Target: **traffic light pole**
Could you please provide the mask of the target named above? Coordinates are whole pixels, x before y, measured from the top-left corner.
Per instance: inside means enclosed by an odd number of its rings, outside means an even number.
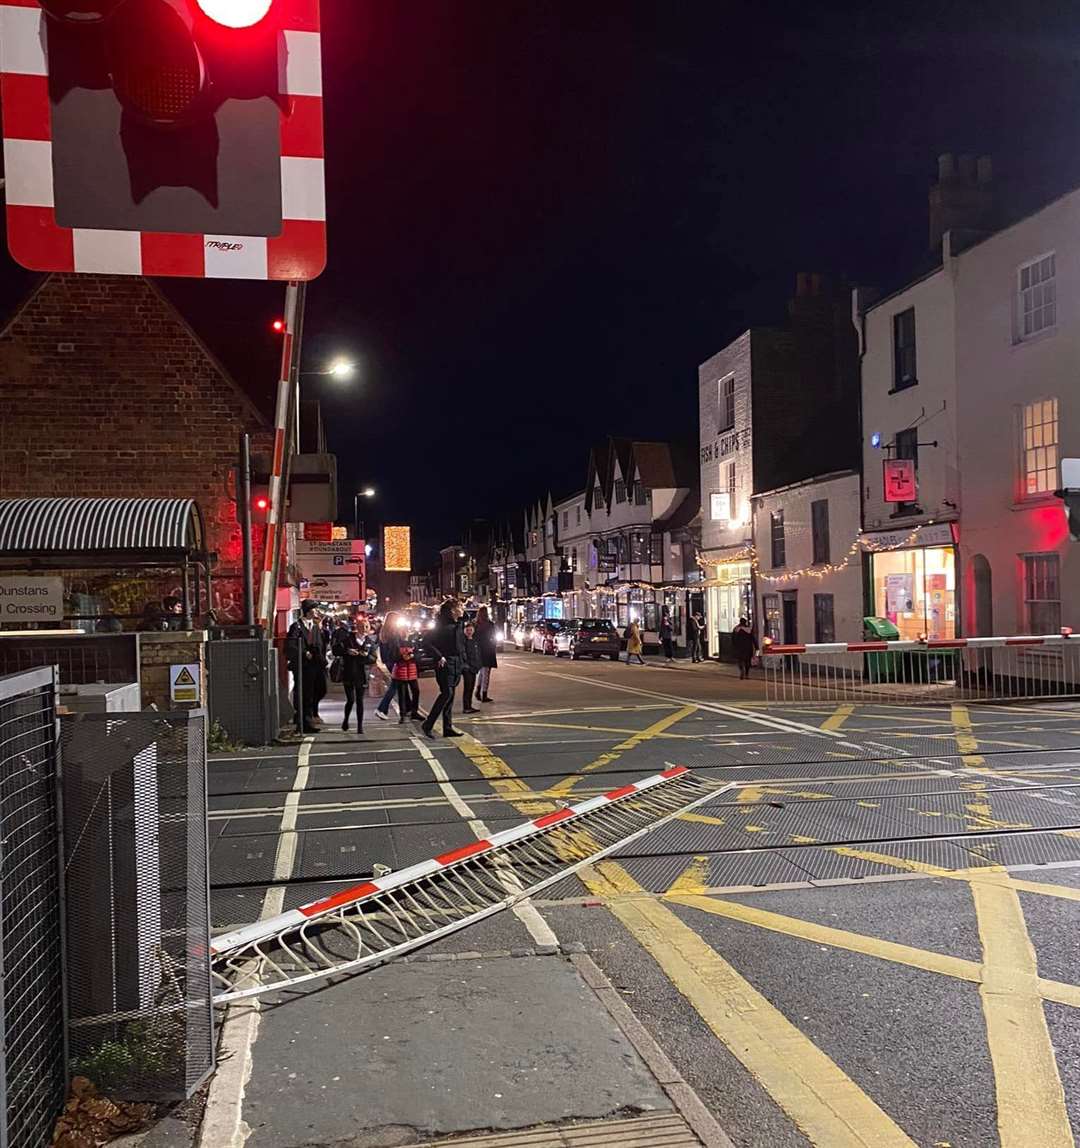
[[[306,284],[293,281],[287,284],[284,316],[285,324],[282,355],[275,408],[274,444],[269,487],[269,502],[263,565],[260,583],[258,620],[268,635],[272,636],[284,522],[288,469],[295,446],[295,435],[289,436],[293,417],[299,422],[299,410],[294,398],[298,384]]]

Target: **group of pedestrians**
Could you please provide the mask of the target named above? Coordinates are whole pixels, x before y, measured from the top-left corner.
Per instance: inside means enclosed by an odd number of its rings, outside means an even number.
[[[742,616],[731,634],[731,644],[741,679],[749,678],[754,659],[757,654],[757,637],[747,618]],[[692,663],[700,663],[706,656],[704,649],[707,633],[704,617],[695,611],[687,616],[687,642]],[[643,656],[643,638],[640,622],[631,619],[623,634],[626,644],[627,664],[647,664]],[[670,612],[665,608],[660,619],[659,636],[665,664],[674,664],[674,628]]]
[[[385,720],[389,718],[391,702],[397,697],[400,723],[418,719],[426,736],[435,738],[435,726],[440,722],[443,737],[459,737],[462,733],[453,727],[453,710],[458,685],[462,684],[462,713],[478,713],[474,700],[491,704],[490,687],[492,671],[497,668],[497,634],[486,607],[480,607],[475,620],[463,620],[463,606],[455,599],[448,599],[439,608],[433,628],[422,636],[422,643],[435,659],[435,677],[439,691],[425,716],[420,713],[419,667],[416,659],[419,651],[408,636],[408,628],[402,615],[392,613],[384,620],[379,652],[390,679],[390,685],[376,709],[377,716]]]

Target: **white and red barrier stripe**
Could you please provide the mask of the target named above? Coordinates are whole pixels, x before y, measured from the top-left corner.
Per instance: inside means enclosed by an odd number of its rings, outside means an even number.
[[[319,275],[326,263],[326,218],[324,176],[323,107],[319,0],[277,0],[283,26],[279,64],[283,100],[280,142],[283,229],[278,237],[184,234],[61,227],[56,221],[45,15],[37,0],[0,0],[0,101],[3,111],[6,216],[9,248],[19,263],[31,270],[140,275],[306,281]]]
[[[290,283],[286,290],[282,357],[275,411],[275,433],[268,493],[268,509],[263,563],[258,601],[257,621],[271,637],[276,597],[275,575],[277,568],[277,559],[282,540],[281,530],[285,507],[284,474],[290,403],[292,395],[292,372],[298,320],[299,292],[295,284]]]
[[[555,825],[570,821],[602,807],[663,784],[690,772],[686,766],[675,766],[660,773],[537,818],[391,874],[352,886],[319,900],[214,938],[211,954],[216,957],[271,937],[285,930],[447,868],[497,848],[544,832]]]
[[[880,652],[971,648],[975,649],[1000,648],[1015,646],[1062,646],[1074,637],[1070,631],[1052,635],[1038,635],[1003,637],[982,637],[942,639],[875,641],[793,644],[772,643],[764,645],[761,651],[763,656],[781,655]]]

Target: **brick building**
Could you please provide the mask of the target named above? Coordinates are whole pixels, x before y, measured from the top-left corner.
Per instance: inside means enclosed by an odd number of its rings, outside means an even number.
[[[222,620],[242,620],[241,534],[237,516],[234,468],[240,431],[252,432],[255,446],[270,446],[269,421],[154,283],[138,277],[52,275],[42,280],[0,331],[0,497],[94,496],[194,498],[199,504],[206,524],[210,550],[216,553],[213,606]],[[176,589],[108,575],[68,576],[69,612],[137,614],[146,599]],[[261,539],[255,538],[255,555],[261,554]]]

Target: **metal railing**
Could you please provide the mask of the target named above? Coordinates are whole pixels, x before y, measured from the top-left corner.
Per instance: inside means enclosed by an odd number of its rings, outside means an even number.
[[[319,901],[213,938],[215,1001],[222,1003],[374,967],[493,914],[605,856],[683,812],[732,787],[696,777],[684,767],[673,767],[665,772],[562,809],[399,872],[347,888]]]
[[[107,1096],[132,1100],[157,1100],[190,1096],[214,1066],[213,1017],[210,997],[205,712],[193,710],[173,713],[148,712],[65,715],[62,719],[70,1056],[74,1075],[86,1076]]]
[[[60,816],[58,795],[59,755],[56,713],[57,672],[50,666],[0,678],[0,999],[0,1148],[37,1148],[51,1142],[52,1127],[64,1104],[66,1077]]]
[[[981,702],[1080,697],[1080,638],[1066,634],[974,638],[916,641],[867,641],[852,643],[774,644],[763,647],[761,660],[769,703],[862,702],[905,705],[977,701]]]

